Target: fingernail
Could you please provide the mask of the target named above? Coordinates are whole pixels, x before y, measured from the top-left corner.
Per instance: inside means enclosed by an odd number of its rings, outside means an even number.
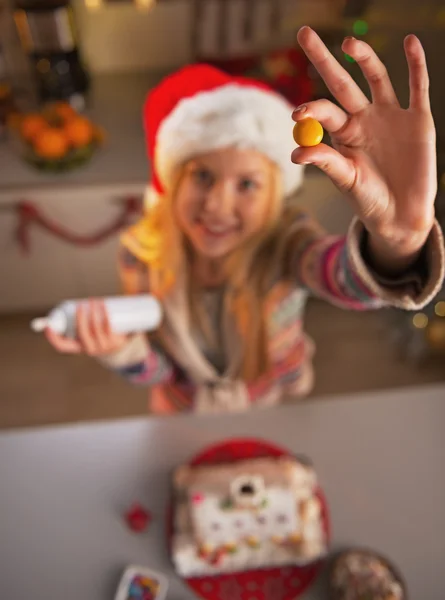
[[[303,161],[298,159],[298,157],[294,157],[292,154],[291,159],[294,164],[301,165],[307,165],[311,164],[311,161],[305,160]]]
[[[300,115],[306,112],[307,110],[307,106],[303,104],[298,107],[293,111],[293,115]]]
[[[357,39],[352,36],[347,36],[346,38],[345,36],[345,41],[352,40],[353,40]]]

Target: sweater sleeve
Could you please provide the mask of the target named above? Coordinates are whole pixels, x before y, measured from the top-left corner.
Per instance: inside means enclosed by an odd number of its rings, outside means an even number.
[[[444,252],[443,237],[439,224],[435,222],[420,258],[412,268],[400,276],[385,279],[372,269],[366,258],[366,248],[367,232],[358,218],[353,220],[346,236],[335,236],[329,235],[307,215],[301,214],[295,221],[291,229],[287,247],[287,264],[290,276],[295,277],[300,285],[316,295],[338,306],[349,309],[362,310],[391,306],[409,310],[419,309],[431,301],[439,290],[444,278]]]
[[[160,347],[148,339],[145,334],[141,333],[130,336],[126,345],[117,351],[99,358],[99,362],[104,366],[116,372],[135,385],[143,385],[152,386],[170,381],[174,378],[175,372],[173,364]],[[124,294],[140,294],[149,293],[150,289],[148,268],[145,262],[138,258],[122,245],[119,250],[118,261],[118,267]]]

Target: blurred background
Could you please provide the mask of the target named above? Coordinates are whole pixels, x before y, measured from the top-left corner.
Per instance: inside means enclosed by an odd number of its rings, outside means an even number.
[[[140,112],[146,92],[173,69],[195,61],[208,61],[230,72],[266,80],[294,104],[329,94],[296,45],[296,30],[305,23],[315,28],[338,59],[367,92],[357,65],[340,50],[345,35],[354,35],[370,42],[386,65],[403,106],[408,100],[407,69],[401,43],[408,32],[418,33],[426,49],[431,79],[432,105],[438,131],[438,217],[445,220],[445,4],[440,0],[322,0],[0,0],[0,428],[145,414],[147,403],[146,390],[132,389],[88,358],[57,355],[41,336],[30,331],[28,321],[64,299],[119,293],[115,257],[119,230],[139,217],[148,174]],[[410,385],[445,380],[445,292],[419,314],[389,310],[363,314],[341,311],[314,299],[309,302],[306,327],[317,343],[315,362],[317,381],[313,397]],[[323,174],[309,169],[298,203],[313,213],[331,233],[345,233],[352,214],[346,202]]]

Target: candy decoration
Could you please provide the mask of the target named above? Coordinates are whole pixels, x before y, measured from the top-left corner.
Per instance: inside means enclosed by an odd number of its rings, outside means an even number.
[[[211,550],[209,549],[204,546],[200,548],[198,552],[198,555],[201,560],[207,560],[207,559],[211,554]]]
[[[114,600],[166,600],[166,596],[168,588],[168,581],[164,575],[151,570],[145,567],[131,566],[126,569],[121,578]]]
[[[342,600],[346,598],[353,600],[359,600],[367,598],[374,600],[407,600],[407,594],[405,584],[397,569],[385,558],[373,552],[362,550],[351,550],[339,554],[332,563],[330,577],[330,596],[334,600]]]
[[[223,499],[220,506],[222,510],[231,510],[234,506],[233,501],[229,498]]]
[[[125,515],[126,521],[130,529],[138,533],[143,532],[147,528],[151,521],[152,517],[149,511],[148,511],[142,506],[138,504],[134,504],[131,508]]]
[[[253,536],[250,536],[245,540],[247,545],[251,548],[256,549],[260,547],[260,541],[257,537]]]
[[[217,550],[216,551],[213,555],[210,562],[211,564],[216,566],[220,564],[221,564],[222,561],[226,552],[224,548],[221,548]]]
[[[293,130],[293,136],[296,143],[302,147],[312,147],[317,145],[323,140],[323,129],[320,123],[315,119],[308,117],[296,123]]]
[[[295,544],[299,544],[302,540],[302,536],[300,532],[295,532],[289,536],[289,539],[290,543]]]
[[[204,495],[200,493],[195,493],[192,498],[192,502],[196,504],[202,503],[204,500]]]
[[[283,543],[284,539],[282,536],[275,535],[271,537],[272,542],[276,544],[276,545],[280,545]]]
[[[152,579],[145,577],[137,576],[133,578],[133,579],[129,587],[128,592],[127,600],[156,600],[159,588],[158,582]]]

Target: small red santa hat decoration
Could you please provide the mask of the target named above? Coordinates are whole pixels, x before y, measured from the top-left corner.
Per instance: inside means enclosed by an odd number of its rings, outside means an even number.
[[[203,153],[232,146],[240,148],[255,149],[271,159],[281,170],[285,195],[289,195],[301,185],[304,168],[291,163],[290,155],[295,146],[292,134],[293,124],[291,118],[292,106],[282,97],[265,84],[252,79],[231,76],[209,65],[197,64],[186,67],[167,77],[149,93],[144,108],[144,124],[146,135],[148,155],[151,163],[152,179],[146,195],[146,206],[152,206],[162,195],[175,169],[188,160]]]

